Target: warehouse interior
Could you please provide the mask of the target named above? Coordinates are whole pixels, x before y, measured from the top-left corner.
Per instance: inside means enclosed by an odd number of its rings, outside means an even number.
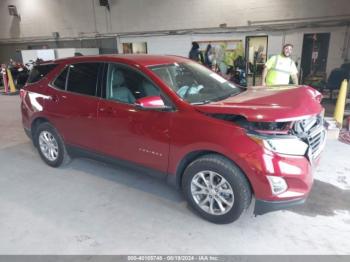
[[[2,67],[0,90],[0,201],[0,255],[265,255],[350,255],[350,160],[350,93],[348,83],[350,76],[350,6],[348,0],[264,0],[231,1],[227,0],[73,0],[1,0],[0,5],[0,63]],[[235,223],[219,225],[204,220],[189,207],[181,190],[175,189],[163,181],[147,175],[142,170],[102,162],[83,157],[74,158],[70,164],[54,169],[41,161],[37,149],[23,131],[26,127],[23,118],[23,94],[21,90],[30,84],[30,70],[41,63],[66,63],[78,55],[82,59],[106,57],[111,61],[116,57],[163,56],[188,58],[193,42],[197,43],[203,56],[208,45],[225,50],[225,67],[236,71],[221,73],[219,66],[214,67],[220,75],[231,82],[236,72],[244,73],[244,88],[257,90],[264,84],[263,72],[269,59],[282,53],[286,43],[293,46],[291,57],[297,68],[298,84],[320,94],[327,131],[326,141],[318,166],[311,164],[313,185],[304,204],[258,216],[254,214],[254,201]],[[297,102],[287,106],[286,101],[277,101],[275,105],[286,110],[284,119],[290,118],[291,112],[299,106]],[[188,126],[183,126],[187,133],[194,134],[202,129],[191,129],[191,119],[186,119]],[[300,114],[308,115],[314,104],[305,104]],[[243,61],[242,71],[235,70],[237,58]],[[189,138],[184,136],[174,148],[180,148]],[[24,70],[27,74],[22,85],[19,74]],[[150,128],[160,133],[158,123]],[[264,110],[258,99],[255,106]],[[133,132],[141,132],[142,127],[137,126]],[[80,134],[88,131],[81,127]],[[148,134],[145,140],[152,138],[152,134]],[[343,77],[336,76],[341,70]],[[204,140],[202,145],[211,144]],[[215,133],[220,136],[220,129]]]

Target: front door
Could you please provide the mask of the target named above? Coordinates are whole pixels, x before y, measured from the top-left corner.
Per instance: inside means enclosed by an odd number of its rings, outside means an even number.
[[[330,33],[319,33],[317,34],[304,34],[301,63],[302,83],[314,86],[317,81],[323,80],[324,76],[326,73],[328,52],[329,46],[330,37]]]
[[[140,110],[135,107],[135,101],[143,97],[160,95],[160,90],[146,77],[139,71],[130,67],[111,63],[107,70],[105,99],[102,99],[98,109],[98,125],[99,129],[98,136],[103,152],[108,155],[133,162],[147,167],[156,169],[163,172],[167,172],[169,148],[169,130],[173,112],[165,112],[153,110]]]

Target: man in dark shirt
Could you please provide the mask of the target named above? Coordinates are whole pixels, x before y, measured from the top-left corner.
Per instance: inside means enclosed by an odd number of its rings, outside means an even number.
[[[200,63],[204,64],[204,60],[202,52],[199,51],[199,44],[196,42],[192,42],[192,47],[189,53],[189,57],[190,59],[195,61],[198,62],[202,62]]]

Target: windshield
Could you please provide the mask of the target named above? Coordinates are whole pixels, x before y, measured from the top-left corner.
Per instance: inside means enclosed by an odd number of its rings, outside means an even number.
[[[167,65],[155,66],[149,68],[158,76],[179,96],[186,101],[193,104],[208,103],[214,101],[218,101],[239,93],[241,89],[214,72],[194,62],[190,62],[186,63],[176,63]]]

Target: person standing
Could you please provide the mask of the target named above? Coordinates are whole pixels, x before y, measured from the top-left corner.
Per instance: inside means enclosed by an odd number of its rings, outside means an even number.
[[[286,85],[290,83],[290,78],[292,79],[292,83],[298,85],[298,71],[294,61],[290,57],[292,53],[293,48],[293,44],[287,44],[283,46],[282,53],[278,55],[272,56],[266,63],[262,75],[262,86],[281,85]]]
[[[189,53],[189,57],[190,59],[195,61],[198,62],[202,62],[200,63],[204,64],[204,60],[202,52],[200,52],[199,48],[199,44],[196,42],[192,42],[192,47]]]
[[[224,77],[227,76],[227,65],[225,62],[226,49],[227,45],[225,43],[221,43],[220,45],[216,47],[215,52],[215,60],[219,70],[219,74]]]
[[[206,49],[204,57],[204,62],[205,66],[206,66],[211,69],[212,67],[213,56],[213,52],[211,44],[209,43],[206,48]]]

